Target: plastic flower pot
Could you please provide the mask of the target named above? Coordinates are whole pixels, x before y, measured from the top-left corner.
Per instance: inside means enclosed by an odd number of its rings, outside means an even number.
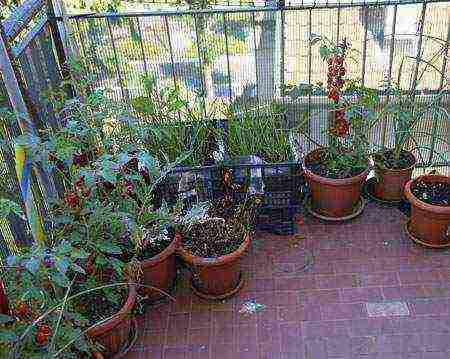
[[[176,268],[176,258],[175,253],[179,245],[181,237],[175,236],[170,245],[157,255],[151,258],[143,260],[140,262],[143,275],[142,285],[155,287],[167,293],[170,292],[174,285],[176,278],[177,271]],[[144,294],[151,302],[165,298],[164,294],[152,288],[143,287],[138,290]]]
[[[106,357],[110,357],[119,356],[127,348],[133,329],[133,320],[132,311],[135,304],[137,293],[135,285],[130,285],[127,299],[122,308],[111,318],[105,322],[97,325],[88,330],[87,334],[95,341],[101,344],[105,349],[102,354]]]
[[[312,160],[317,157],[322,149],[316,149],[308,154],[305,158],[305,166],[304,170],[306,179],[310,189],[311,210],[326,219],[345,219],[354,214],[357,209],[358,204],[361,200],[361,188],[366,179],[369,172],[369,166],[364,172],[352,177],[341,179],[336,179],[324,177],[316,174],[308,169],[308,164],[312,163]]]
[[[184,261],[188,264],[191,269],[193,275],[192,282],[192,288],[197,295],[206,299],[224,299],[230,297],[238,292],[243,287],[243,278],[240,267],[240,262],[242,258],[247,251],[249,247],[251,239],[248,233],[243,242],[237,250],[230,254],[215,258],[205,258],[196,256],[184,249],[182,245],[178,249],[179,254]]]
[[[405,195],[411,206],[411,216],[410,221],[407,225],[407,230],[411,238],[416,242],[423,245],[431,247],[446,247],[450,246],[450,206],[433,205],[426,203],[419,199],[411,192],[411,188],[417,181],[446,183],[450,186],[450,177],[437,175],[424,175],[408,182],[405,187]]]
[[[400,201],[403,197],[405,185],[411,179],[412,173],[417,162],[416,158],[412,153],[408,152],[408,157],[412,163],[409,167],[402,169],[390,169],[381,167],[375,162],[374,169],[377,181],[374,185],[373,191],[376,198],[386,201]]]

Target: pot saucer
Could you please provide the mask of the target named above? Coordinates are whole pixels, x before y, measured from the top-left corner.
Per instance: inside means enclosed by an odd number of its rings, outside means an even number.
[[[239,282],[237,286],[231,290],[223,294],[219,295],[214,295],[201,292],[195,285],[195,284],[192,280],[191,283],[191,289],[193,290],[194,294],[203,299],[214,301],[227,299],[233,296],[242,289],[245,284],[245,279],[243,274],[241,271]]]
[[[440,245],[431,244],[427,243],[413,235],[410,230],[410,224],[411,220],[409,218],[405,223],[404,227],[406,232],[412,241],[417,244],[430,248],[441,249],[448,248],[450,247],[450,243],[448,243]]]
[[[365,207],[366,203],[366,202],[362,196],[360,196],[360,198],[356,206],[355,210],[352,214],[342,217],[336,217],[326,216],[318,213],[313,210],[311,204],[311,197],[309,196],[306,201],[305,206],[308,212],[315,217],[322,220],[327,221],[331,221],[335,222],[346,221],[354,218],[360,215],[363,211]]]
[[[378,197],[374,194],[374,184],[375,186],[377,179],[374,177],[370,177],[372,178],[367,179],[363,185],[362,190],[363,195],[364,195],[368,198],[366,199],[372,200],[380,204],[391,206],[397,206],[403,201],[401,200],[388,200],[382,199]]]

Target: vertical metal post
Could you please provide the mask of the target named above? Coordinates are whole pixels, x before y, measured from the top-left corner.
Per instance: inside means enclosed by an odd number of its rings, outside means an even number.
[[[396,24],[397,16],[397,12],[398,8],[396,4],[394,7],[393,21],[392,28],[392,33],[390,45],[389,63],[388,78],[389,85],[391,85],[392,81],[392,77],[393,57],[395,45]]]
[[[81,45],[82,52],[83,54],[83,58],[86,59],[86,50],[85,48],[83,39],[80,37],[82,36],[81,29],[79,24],[79,20],[77,18],[75,19],[74,19],[77,29],[78,35]]]
[[[227,24],[226,15],[227,14],[223,13],[223,21],[224,27],[225,43],[226,49],[227,65],[228,79],[229,97],[229,101],[231,104],[232,100],[232,93],[231,78],[230,63],[229,54],[228,35],[228,29]]]
[[[197,49],[198,53],[201,76],[202,85],[204,102],[205,106],[204,107],[206,113],[207,94],[206,81],[204,69],[204,65],[202,55],[202,46],[201,41],[199,36],[198,21],[197,14],[193,14],[194,19],[195,29],[196,39]]]
[[[417,80],[420,61],[422,48],[423,34],[426,9],[427,2],[425,1],[424,0],[422,7],[421,17],[420,19],[418,33],[419,31],[419,36],[417,48],[416,61],[414,68],[413,78],[410,90],[415,92],[415,90],[417,86]]]
[[[312,46],[311,42],[312,32],[312,11],[313,10],[309,9],[309,14],[308,23],[309,21],[308,30],[308,83],[310,87],[311,85],[312,73]],[[311,114],[311,94],[309,90],[308,92],[308,116],[312,115]]]
[[[444,81],[446,77],[447,71],[446,73],[447,61],[448,56],[443,56],[443,61],[442,65],[441,74],[442,74],[439,86],[439,90],[442,90],[444,85]],[[444,55],[448,54],[450,39],[450,23],[448,23],[447,40],[446,39],[445,50]]]
[[[115,44],[111,26],[109,17],[106,20],[113,50],[114,58],[115,60],[117,73],[119,81],[119,86],[120,84],[123,99],[127,99],[128,98],[128,94],[125,90],[121,72],[120,69],[117,53],[117,50]]]
[[[284,88],[285,84],[285,75],[284,77],[285,70],[285,27],[286,25],[285,20],[285,16],[284,3],[283,1],[283,6],[281,10],[280,9],[281,23],[281,32],[280,53],[280,84],[282,89]]]
[[[337,31],[336,29],[337,42],[339,42],[340,38],[340,21],[341,9],[339,5],[341,4],[338,4],[337,15]]]
[[[362,65],[362,75],[361,73],[362,79],[362,85],[366,84],[365,83],[365,77],[366,61],[367,49],[368,29],[368,10],[369,10],[368,6],[364,6],[364,40],[363,44]]]
[[[142,55],[143,62],[144,64],[144,69],[146,76],[147,78],[148,76],[148,69],[147,62],[144,49],[142,35],[141,27],[139,19],[139,17],[136,17],[137,24],[139,37],[140,47]]]
[[[389,87],[391,86],[392,82],[392,75],[393,59],[395,44],[396,27],[397,15],[397,11],[398,9],[396,4],[394,8],[392,28],[392,34],[390,44],[389,62],[388,77],[388,83]],[[387,128],[387,119],[385,119],[382,126],[381,143],[381,144],[384,148],[386,144]],[[389,94],[386,99],[386,101],[389,101]]]
[[[259,90],[259,86],[260,82],[259,80],[258,61],[257,47],[256,32],[256,26],[255,13],[253,10],[252,15],[253,37],[254,41],[254,49],[255,67],[256,87],[258,104],[260,103]]]
[[[169,49],[172,67],[172,75],[175,89],[177,86],[177,85],[175,73],[175,66],[173,50],[172,44],[169,27],[167,16],[168,15],[164,15],[164,20],[167,38],[168,38]]]
[[[58,60],[62,78],[66,81],[66,90],[69,97],[73,98],[75,94],[74,89],[70,82],[71,75],[67,58],[65,48],[65,35],[64,24],[59,24],[62,26],[59,26],[56,20],[55,16],[62,16],[62,9],[60,5],[55,9],[54,2],[58,4],[60,2],[57,0],[47,0],[47,15],[49,20],[50,28],[57,57]]]

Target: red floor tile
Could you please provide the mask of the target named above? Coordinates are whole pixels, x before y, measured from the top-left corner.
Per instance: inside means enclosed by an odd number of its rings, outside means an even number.
[[[258,234],[243,267],[247,273],[247,285],[238,295],[228,301],[210,302],[195,297],[190,290],[187,275],[180,276],[178,290],[175,295],[179,301],[147,309],[147,313],[137,319],[141,334],[128,358],[181,359],[424,359],[450,359],[450,252],[424,249],[412,244],[403,231],[404,216],[395,209],[369,204],[361,217],[345,224],[327,224],[309,217],[305,218],[305,224],[297,229],[305,238],[294,246],[290,236],[276,236],[263,233]],[[385,301],[402,301],[410,310],[410,316],[369,318],[366,309],[366,302],[377,303]],[[243,303],[251,299],[265,306],[259,313],[246,316],[239,312]]]

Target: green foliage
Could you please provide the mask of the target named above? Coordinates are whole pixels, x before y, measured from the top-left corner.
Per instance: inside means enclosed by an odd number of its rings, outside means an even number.
[[[255,155],[259,156],[268,163],[286,162],[293,159],[292,149],[289,143],[288,138],[289,131],[285,127],[285,112],[282,106],[274,104],[266,107],[260,107],[237,110],[231,110],[228,114],[227,119],[228,133],[227,144],[228,152],[231,158],[235,158],[241,156]]]

